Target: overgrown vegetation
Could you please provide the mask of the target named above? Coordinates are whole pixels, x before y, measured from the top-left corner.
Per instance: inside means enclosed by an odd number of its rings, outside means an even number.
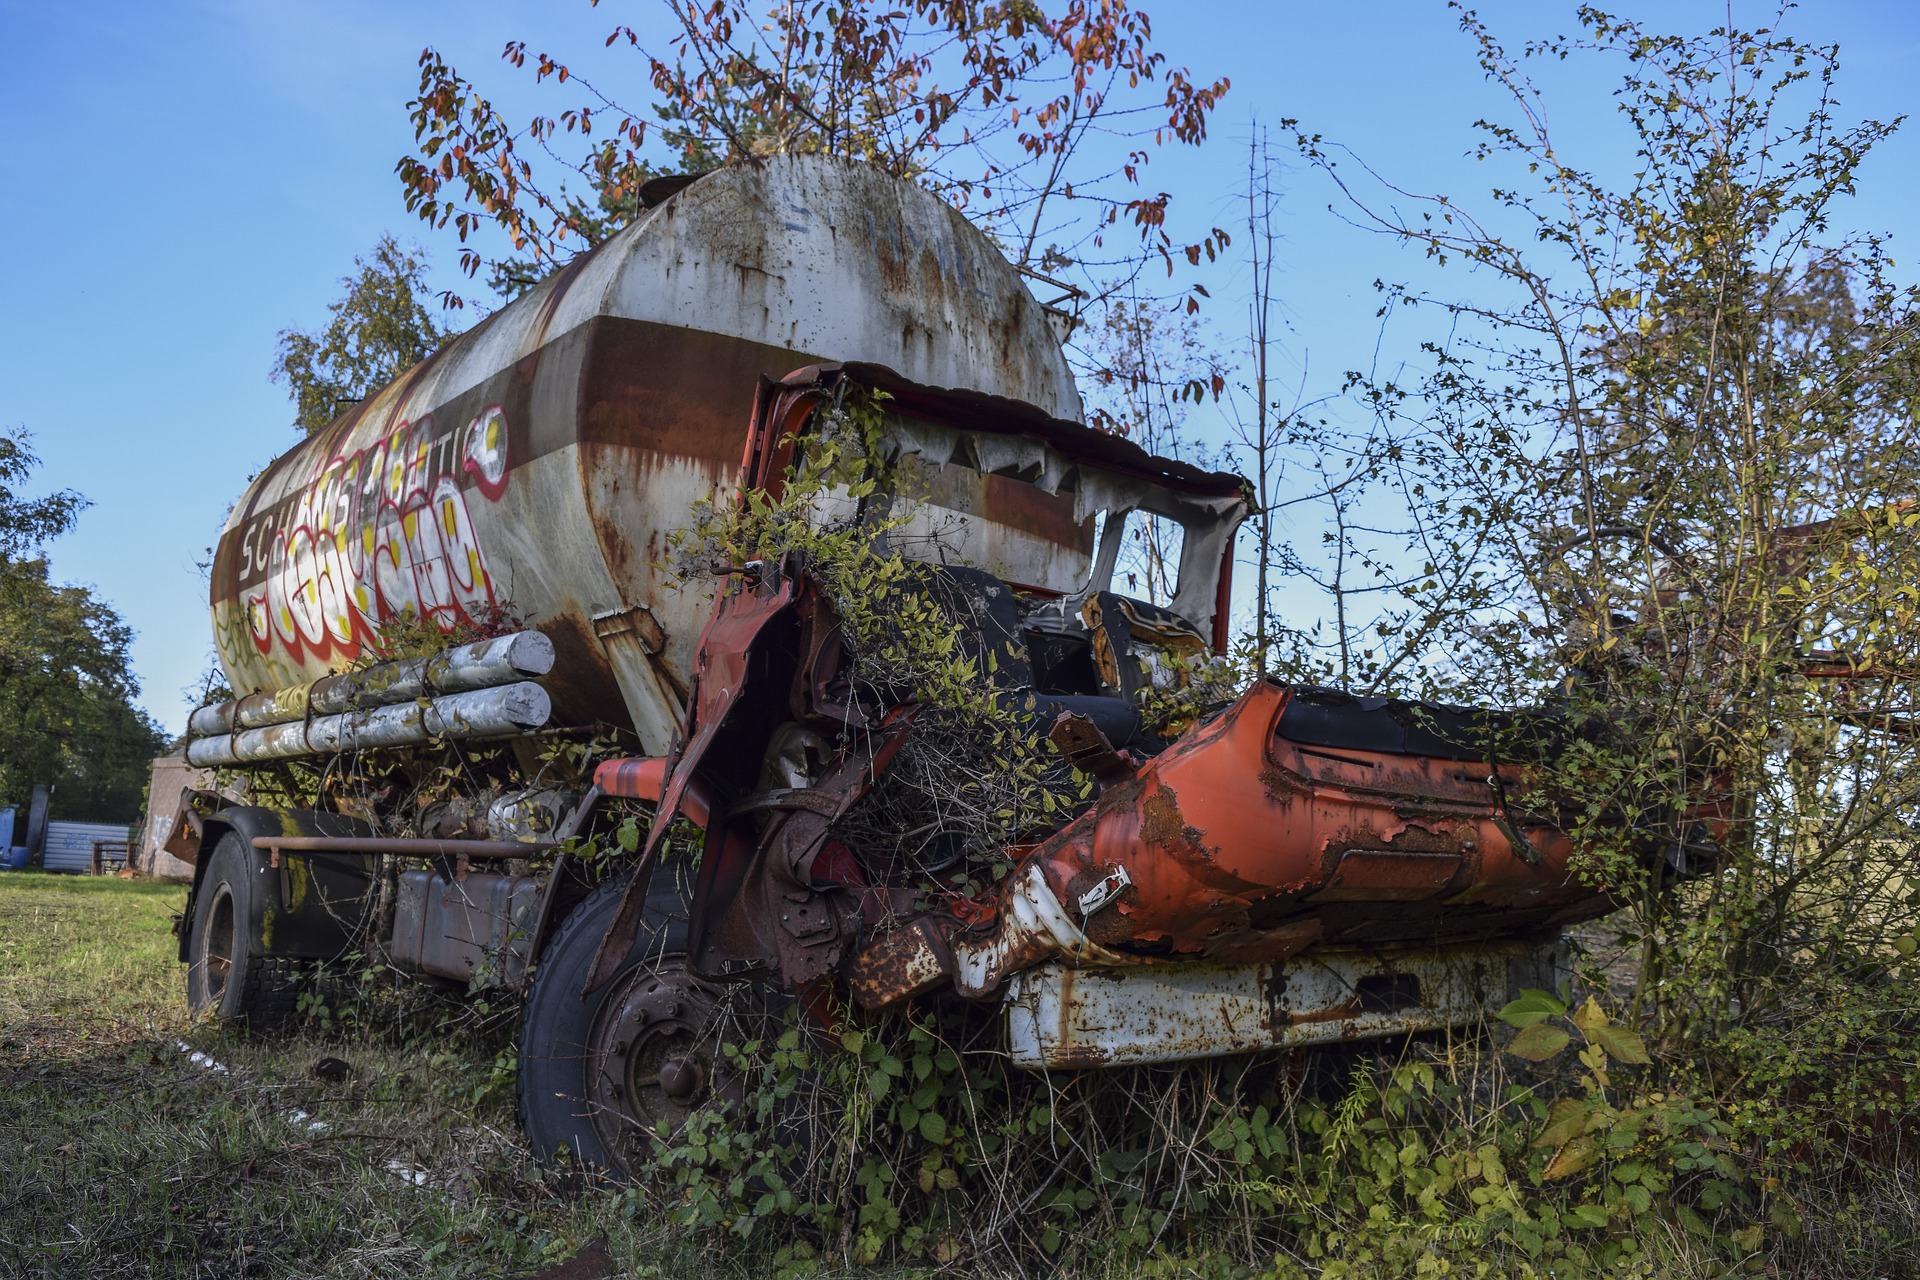
[[[1648,1061],[1635,1036],[1591,1003],[1574,1011],[1538,992],[1505,1015],[1534,1029],[1514,1046],[1527,1058],[1555,1059],[1548,1046],[1580,1040],[1578,1061],[1531,1071],[1491,1051],[1482,1031],[1297,1056],[1048,1076],[1010,1070],[988,1050],[992,1036],[949,1023],[894,1023],[850,1034],[834,1049],[809,1048],[791,1032],[771,1057],[762,1089],[748,1098],[757,1126],[712,1113],[698,1118],[662,1150],[656,1170],[678,1192],[673,1213],[687,1228],[771,1239],[795,1273],[821,1254],[865,1264],[892,1257],[1023,1271],[1052,1256],[1089,1273],[1299,1276],[1720,1274],[1760,1255],[1769,1232],[1765,1210],[1729,1139],[1731,1127],[1711,1104],[1649,1088],[1630,1068]],[[1773,1236],[1799,1231],[1799,1221],[1775,1207]]]
[[[701,504],[690,527],[671,542],[681,572],[689,577],[753,563],[802,567],[828,596],[848,651],[850,688],[876,718],[889,707],[912,705],[916,715],[905,743],[870,795],[842,820],[837,833],[876,878],[901,870],[943,876],[938,888],[968,893],[1005,875],[1009,847],[1059,825],[1092,795],[1089,782],[1063,766],[1044,735],[1048,726],[995,676],[1001,645],[978,612],[986,605],[936,567],[937,554],[908,559],[891,539],[905,522],[900,469],[886,451],[886,396],[842,382],[834,402],[817,411],[776,496],[749,492],[739,505]]]
[[[1302,158],[1341,190],[1354,217],[1444,266],[1469,266],[1477,296],[1385,287],[1387,314],[1438,317],[1418,378],[1350,375],[1360,414],[1282,414],[1286,443],[1316,462],[1310,491],[1325,518],[1323,552],[1283,547],[1280,564],[1311,571],[1330,602],[1319,630],[1274,627],[1279,670],[1359,690],[1552,705],[1579,733],[1523,802],[1557,817],[1583,848],[1582,873],[1612,886],[1630,908],[1617,922],[1629,962],[1588,976],[1648,1038],[1654,1092],[1713,1101],[1743,1169],[1810,1233],[1775,1257],[1911,1230],[1916,1028],[1912,935],[1915,736],[1906,717],[1915,653],[1914,385],[1916,290],[1896,277],[1883,240],[1842,230],[1843,204],[1895,123],[1846,123],[1836,105],[1837,52],[1766,29],[1671,37],[1584,7],[1583,35],[1508,52],[1470,12],[1461,21],[1512,114],[1484,123],[1479,156],[1506,178],[1483,208],[1385,187],[1332,142],[1301,132]],[[1524,65],[1584,56],[1621,69],[1615,100],[1632,155],[1580,163],[1554,142],[1545,98]],[[1908,1249],[1883,1262],[1827,1260],[1833,1274],[1914,1264]]]
[[[1800,1249],[1813,1192],[1787,1188],[1779,1166],[1751,1162],[1755,1134],[1742,1104],[1685,1060],[1654,1064],[1637,1031],[1587,996],[1571,1010],[1563,993],[1530,992],[1501,1015],[1520,1030],[1503,1054],[1484,1028],[1460,1036],[1273,1059],[1046,1077],[1008,1068],[991,1017],[921,1015],[863,1024],[831,1046],[795,1028],[773,1043],[737,1044],[740,1071],[758,1083],[745,1100],[700,1114],[659,1148],[644,1200],[670,1189],[675,1218],[702,1236],[754,1240],[797,1274],[825,1259],[1024,1267],[1054,1256],[1080,1267],[1178,1266],[1229,1275],[1270,1268],[1275,1274],[1707,1274]],[[955,842],[993,855],[1058,822],[1084,799],[963,636],[965,615],[929,595],[929,572],[887,549],[897,472],[884,458],[885,403],[854,392],[819,412],[777,496],[750,494],[740,508],[706,509],[676,547],[686,573],[798,558],[832,598],[850,643],[854,682],[883,706],[916,700],[924,709],[909,744],[929,763],[873,797],[892,823],[886,832],[856,828],[856,856],[889,865],[910,815],[932,814]],[[1869,1215],[1849,1221],[1866,1256],[1897,1253],[1897,1235]],[[1589,772],[1610,756],[1588,752],[1562,768]],[[1025,780],[1060,788],[1022,804]],[[934,890],[967,882],[951,875],[927,880]]]

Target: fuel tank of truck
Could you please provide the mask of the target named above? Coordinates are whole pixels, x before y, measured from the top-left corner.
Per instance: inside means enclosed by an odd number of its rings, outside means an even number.
[[[296,686],[345,667],[364,651],[385,621],[410,612],[451,632],[463,624],[536,626],[554,640],[553,723],[630,725],[647,751],[663,753],[681,719],[698,636],[714,605],[711,584],[681,585],[667,574],[668,535],[687,524],[695,504],[736,486],[760,381],[826,361],[868,361],[924,386],[955,387],[1032,406],[1051,418],[1079,421],[1083,411],[1052,320],[990,241],[953,209],[917,186],[850,162],[818,156],[782,156],[702,176],[271,464],[236,503],[217,545],[210,587],[216,648],[236,695]]]

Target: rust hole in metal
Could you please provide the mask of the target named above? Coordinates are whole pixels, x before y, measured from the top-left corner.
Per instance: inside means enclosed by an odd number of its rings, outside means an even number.
[[[1422,1002],[1419,978],[1415,974],[1389,973],[1360,978],[1356,988],[1361,1012],[1388,1013],[1421,1006]]]

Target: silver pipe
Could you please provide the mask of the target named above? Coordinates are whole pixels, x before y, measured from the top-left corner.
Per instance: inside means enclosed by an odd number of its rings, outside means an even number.
[[[188,737],[193,738],[204,738],[226,734],[232,732],[237,703],[234,699],[223,702],[202,706],[191,713],[188,725]]]
[[[311,716],[329,716],[406,703],[433,696],[491,688],[547,674],[555,664],[552,641],[538,630],[525,632],[468,643],[429,656],[406,658],[325,677],[308,684],[257,693],[240,699],[197,709],[189,718],[189,737],[200,739],[301,721]]]
[[[530,681],[402,704],[241,731],[188,742],[187,761],[197,767],[221,767],[365,749],[414,745],[432,740],[514,735],[541,727],[551,715],[547,691]]]
[[[495,687],[547,674],[555,663],[551,639],[536,630],[464,644],[429,656],[401,660],[326,678],[313,684],[309,701],[312,714],[329,715],[412,701],[425,697]]]
[[[261,692],[241,698],[235,703],[233,720],[234,730],[245,730],[300,721],[306,718],[309,686],[301,685],[281,689]]]
[[[523,631],[512,635],[480,641],[450,649],[429,658],[426,665],[426,683],[435,693],[443,694],[493,687],[528,678],[542,676],[551,671],[555,660],[553,645],[549,637],[540,631]]]
[[[410,702],[431,695],[432,691],[425,679],[428,658],[421,656],[384,663],[358,671],[345,672],[317,680],[310,689],[309,706],[314,715],[334,715],[386,705]]]
[[[208,737],[193,739],[188,742],[185,749],[185,757],[191,765],[201,768],[218,768],[231,767],[241,763],[233,751],[233,737],[227,733]]]

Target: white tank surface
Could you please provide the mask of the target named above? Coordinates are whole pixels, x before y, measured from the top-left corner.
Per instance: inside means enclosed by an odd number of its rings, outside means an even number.
[[[216,643],[233,689],[241,695],[303,684],[353,663],[386,620],[410,611],[451,631],[464,624],[538,627],[556,646],[550,689],[556,725],[631,724],[647,751],[664,752],[677,725],[699,633],[711,610],[710,586],[681,587],[664,571],[668,540],[700,499],[724,495],[737,481],[759,383],[816,363],[863,362],[884,366],[910,382],[1021,402],[1052,418],[1080,422],[1083,410],[1049,316],[988,238],[930,192],[853,162],[787,155],[697,178],[597,249],[463,335],[270,466],[237,502],[217,546],[211,594]]]

